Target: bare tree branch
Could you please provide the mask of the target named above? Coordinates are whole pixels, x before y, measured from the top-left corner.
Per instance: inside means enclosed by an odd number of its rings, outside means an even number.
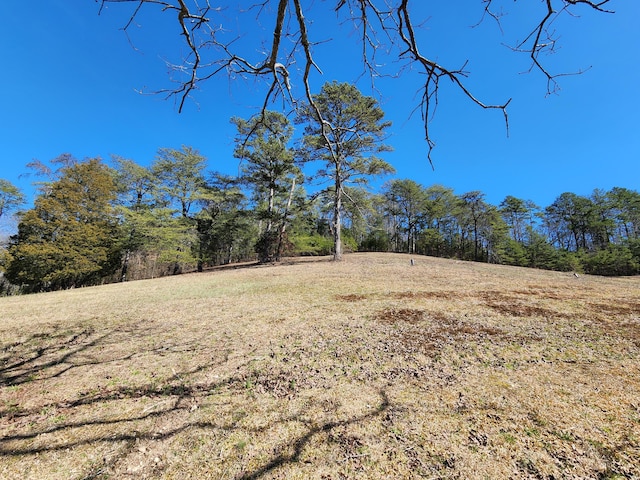
[[[306,19],[301,0],[250,0],[244,6],[221,0],[213,7],[210,0],[95,0],[99,5],[99,14],[103,14],[107,4],[130,3],[135,7],[122,28],[127,34],[145,6],[156,7],[162,12],[175,15],[179,32],[189,52],[180,62],[168,64],[177,77],[175,87],[156,91],[178,99],[178,112],[182,111],[187,100],[199,84],[221,74],[243,77],[263,78],[267,83],[260,115],[264,115],[269,104],[279,98],[294,109],[300,96],[315,110],[318,119],[327,129],[331,128],[314,104],[309,80],[313,71],[323,74],[314,59],[312,49],[320,40],[311,36],[311,22]],[[466,85],[464,80],[469,75],[463,68],[450,68],[434,60],[437,52],[423,53],[411,13],[410,0],[335,0],[333,11],[351,20],[359,34],[358,39],[364,71],[369,73],[373,90],[377,78],[396,75],[409,67],[419,67],[424,76],[420,89],[421,99],[417,108],[421,111],[429,162],[433,166],[431,155],[434,145],[429,128],[439,100],[440,80],[447,79],[474,104],[484,109],[496,109],[503,113],[508,134],[509,125],[507,111],[511,99],[498,103],[489,103],[477,97]],[[555,51],[558,36],[550,27],[562,13],[573,14],[573,8],[583,7],[600,12],[611,12],[605,8],[611,0],[543,0],[544,8],[533,30],[511,50],[528,53],[532,62],[531,68],[539,71],[547,78],[547,93],[557,91],[557,78],[571,73],[553,73],[544,64],[540,55]],[[239,9],[239,16],[258,11],[256,18],[244,20],[257,23],[261,17],[274,16],[270,45],[256,62],[254,50],[242,49],[239,36],[229,39],[233,34],[222,28],[221,14],[233,6]],[[478,0],[483,7],[480,23],[486,18],[494,19],[502,31],[503,10],[494,9],[495,0]],[[400,62],[394,74],[385,73],[385,64]],[[296,93],[296,88],[302,88],[302,94]],[[296,87],[295,78],[302,83]]]
[[[557,78],[569,75],[576,75],[584,73],[586,69],[571,72],[551,73],[540,59],[541,54],[547,54],[555,52],[558,38],[556,32],[549,28],[562,13],[573,15],[569,7],[580,4],[585,5],[597,11],[605,13],[613,13],[613,11],[603,8],[610,0],[596,2],[589,0],[544,0],[545,6],[542,17],[532,31],[520,42],[514,47],[509,47],[514,51],[528,54],[532,61],[529,71],[535,69],[541,72],[547,79],[547,94],[555,93],[558,89]],[[492,0],[483,0],[486,4],[485,10],[492,16],[496,15],[490,11]]]

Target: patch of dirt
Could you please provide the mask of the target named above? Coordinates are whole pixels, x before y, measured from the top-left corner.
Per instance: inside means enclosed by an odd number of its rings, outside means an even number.
[[[519,317],[532,317],[555,318],[567,318],[567,314],[548,308],[530,304],[523,301],[507,293],[496,291],[484,291],[478,293],[478,298],[483,301],[484,305],[503,315]]]
[[[344,295],[337,295],[336,294],[335,299],[339,301],[350,302],[355,302],[362,301],[368,298],[366,297],[368,296],[361,294],[346,294]]]
[[[396,299],[434,299],[432,298],[441,299],[450,299],[459,298],[460,296],[459,292],[445,291],[408,291],[406,292],[400,292],[390,293],[389,296]]]
[[[507,302],[488,301],[484,304],[490,308],[501,314],[519,317],[532,317],[555,318],[565,318],[566,315],[551,309],[537,306],[528,305],[517,301]]]
[[[393,325],[394,329],[389,332],[391,343],[396,342],[398,350],[405,353],[412,353],[418,351],[425,353],[432,352],[442,347],[446,344],[452,344],[473,339],[497,338],[501,339],[512,338],[507,332],[497,328],[466,322],[442,313],[427,312],[423,310],[407,308],[403,309],[386,309],[379,312],[375,317],[378,322],[387,325]]]
[[[271,395],[275,398],[292,398],[299,390],[301,377],[295,373],[296,372],[266,368],[264,370],[250,372],[239,376],[234,383],[238,389],[261,394],[267,393]]]
[[[377,320],[383,323],[392,324],[403,322],[411,324],[416,324],[420,323],[424,320],[425,314],[423,310],[405,308],[401,309],[386,309],[380,312],[376,316]]]
[[[589,304],[594,311],[610,315],[640,315],[640,302],[619,301],[619,302],[615,304],[607,303],[593,303],[593,302]]]
[[[461,296],[460,292],[446,291],[406,291],[402,292],[391,292],[385,295],[385,297],[399,300],[412,299],[438,299],[449,300],[462,297]],[[334,298],[339,301],[350,302],[356,302],[365,300],[372,297],[371,295],[359,294],[344,294],[340,295],[336,295]]]

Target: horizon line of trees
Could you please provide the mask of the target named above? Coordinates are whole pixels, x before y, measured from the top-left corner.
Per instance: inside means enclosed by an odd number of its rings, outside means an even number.
[[[212,266],[250,260],[269,262],[291,255],[328,255],[335,254],[332,231],[334,208],[332,186],[309,196],[304,189],[304,176],[291,162],[289,171],[272,184],[254,177],[265,171],[245,167],[238,179],[205,171],[206,159],[189,146],[180,150],[160,149],[154,163],[148,167],[115,156],[112,167],[97,158],[79,161],[66,154],[51,162],[57,168],[47,171],[50,180],[42,183],[33,208],[19,213],[18,232],[0,252],[4,292],[36,292],[147,278],[202,270]],[[498,205],[489,204],[480,190],[456,195],[451,188],[439,185],[425,187],[410,179],[392,179],[376,194],[357,186],[344,187],[342,247],[347,251],[399,252],[562,271],[572,271],[603,275],[635,275],[640,273],[640,192],[619,187],[607,191],[595,190],[589,197],[565,192],[546,208],[509,195]],[[3,214],[18,205],[19,191],[13,189],[13,198],[3,194]]]
[[[303,137],[293,143],[293,128],[286,116],[267,110],[248,120],[232,118],[238,132],[234,156],[242,161],[239,176],[233,177],[206,171],[207,161],[196,149],[185,145],[181,149],[161,148],[151,166],[142,166],[132,160],[114,156],[110,166],[97,157],[80,161],[65,153],[48,164],[36,161],[27,166],[41,176],[33,208],[17,212],[18,231],[0,251],[0,293],[37,292],[176,274],[244,260],[275,261],[286,255],[331,255],[339,261],[343,251],[389,251],[602,275],[634,275],[640,273],[640,193],[619,186],[608,191],[596,190],[588,197],[566,192],[544,209],[529,201],[508,195],[498,206],[489,204],[481,190],[456,195],[451,188],[439,185],[425,187],[410,179],[392,179],[376,194],[367,189],[369,179],[394,172],[393,167],[376,155],[391,148],[383,143],[388,123],[374,98],[362,96],[352,84],[329,82],[314,99],[314,107],[322,110],[322,124],[310,106],[301,109],[295,122],[305,125]],[[24,204],[24,195],[6,180],[0,180],[0,218]],[[309,195],[304,186],[311,179],[324,181],[326,187]],[[306,175],[303,168],[310,164],[320,165],[312,176]]]

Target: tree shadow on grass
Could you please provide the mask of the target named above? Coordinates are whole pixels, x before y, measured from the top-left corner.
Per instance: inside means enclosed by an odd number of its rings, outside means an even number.
[[[298,462],[302,453],[309,442],[316,435],[329,432],[334,429],[360,423],[378,416],[388,409],[390,404],[387,394],[384,390],[380,390],[381,403],[373,410],[362,415],[339,421],[326,422],[320,425],[312,427],[308,427],[307,433],[290,442],[290,446],[294,448],[292,454],[282,454],[275,457],[264,465],[239,477],[239,480],[256,480],[268,474],[274,470],[287,464]]]
[[[114,332],[109,332],[95,336],[90,328],[71,334],[33,334],[22,342],[12,344],[3,348],[3,352],[9,352],[2,360],[2,366],[0,370],[0,387],[7,386],[15,386],[36,380],[44,380],[56,377],[75,367],[103,363],[99,361],[86,360],[77,362],[75,358],[87,350],[104,342]],[[63,367],[54,372],[45,373],[57,366]],[[129,355],[118,360],[125,360],[132,357]],[[48,345],[42,345],[45,341]]]
[[[192,410],[192,400],[202,397],[227,385],[231,379],[222,378],[218,381],[206,383],[192,381],[194,376],[225,364],[229,359],[229,353],[222,351],[216,358],[181,371],[172,370],[172,374],[148,384],[118,385],[109,383],[95,388],[80,392],[77,382],[67,388],[64,375],[77,368],[90,367],[76,375],[82,387],[86,386],[82,378],[93,380],[90,368],[116,363],[127,368],[135,367],[137,355],[151,355],[152,360],[172,354],[180,355],[189,350],[193,351],[199,349],[198,340],[184,342],[131,351],[138,343],[134,340],[123,348],[111,349],[126,337],[154,338],[154,330],[137,328],[115,329],[98,334],[78,327],[74,333],[39,333],[5,346],[0,371],[0,458],[9,457],[31,463],[34,456],[44,459],[43,455],[73,455],[73,450],[84,446],[97,447],[106,443],[113,445],[109,450],[119,453],[98,461],[94,467],[86,465],[87,461],[79,460],[75,468],[85,472],[83,479],[100,478],[134,451],[134,446],[141,441],[161,441],[175,436],[189,428],[215,428],[213,423],[185,421]],[[155,428],[158,421],[174,427],[160,430]],[[47,399],[49,389],[55,390],[53,400]],[[50,380],[59,378],[63,383],[50,384]],[[179,420],[174,424],[170,421],[174,418]],[[32,401],[40,397],[43,401]]]
[[[151,337],[155,331],[151,325],[147,328],[133,327],[123,327],[115,328],[98,333],[91,327],[66,328],[63,332],[35,333],[19,342],[14,342],[0,347],[0,351],[5,355],[0,359],[0,387],[13,387],[36,381],[43,381],[58,377],[76,368],[127,361],[142,353],[159,352],[162,347],[132,351],[125,354],[106,356],[103,351],[105,347],[122,344],[124,339],[130,339]]]
[[[159,442],[173,440],[187,430],[217,432],[226,438],[234,431],[261,433],[282,423],[294,422],[304,426],[303,433],[292,439],[255,470],[238,474],[241,479],[258,479],[281,467],[298,461],[305,448],[316,435],[374,418],[389,407],[389,401],[384,391],[379,392],[380,404],[365,413],[341,420],[329,420],[319,424],[305,419],[303,410],[289,417],[278,415],[268,425],[253,429],[241,423],[243,418],[201,416],[196,413],[198,404],[204,401],[216,403],[218,398],[231,409],[236,408],[228,403],[229,398],[254,395],[245,386],[257,368],[252,354],[230,360],[228,351],[185,369],[151,384],[111,385],[84,392],[74,388],[65,391],[55,400],[44,400],[29,408],[5,404],[0,414],[0,456],[30,463],[35,456],[53,461],[62,454],[82,472],[82,479],[106,478],[138,460],[141,442],[155,445]],[[166,347],[156,347],[134,352],[118,350],[115,355],[101,355],[124,332],[112,330],[97,334],[91,331],[78,328],[75,333],[55,334],[34,334],[23,342],[5,347],[4,365],[1,369],[0,393],[10,399],[15,386],[30,392],[30,384],[38,383],[33,392],[46,388],[60,388],[47,382],[80,367],[105,365],[118,361],[126,365],[135,365],[135,355],[147,354],[160,356],[166,354]],[[281,412],[292,397],[282,396],[276,387],[282,376],[291,374],[273,365],[265,365],[264,383],[274,389],[260,394],[279,399],[275,408]],[[88,462],[85,454],[74,455],[74,450],[86,452],[87,445],[94,451],[111,451],[112,455]],[[128,336],[153,337],[153,330],[130,328]],[[176,354],[201,347],[196,339],[179,346]],[[144,467],[156,475],[161,473],[163,466],[152,462]],[[212,375],[220,372],[229,372],[222,375]],[[216,380],[202,380],[212,376]]]
[[[226,264],[207,267],[203,269],[203,272],[213,272],[230,270],[251,269],[280,266],[286,266],[310,263],[328,263],[332,261],[333,257],[331,256],[300,256],[296,257],[284,257],[279,261],[261,263],[256,261],[233,263]]]

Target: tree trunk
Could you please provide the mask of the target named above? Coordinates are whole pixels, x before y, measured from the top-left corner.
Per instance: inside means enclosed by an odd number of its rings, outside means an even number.
[[[334,218],[334,261],[341,261],[342,259],[341,227],[342,222],[341,217],[342,189],[340,174],[338,169],[336,168],[335,187]]]
[[[282,254],[283,243],[283,239],[286,228],[287,223],[287,219],[291,206],[295,189],[296,184],[296,180],[294,176],[292,183],[289,196],[285,210],[283,216],[278,238],[278,243],[276,253],[276,261],[280,261]]]
[[[479,259],[479,246],[478,231],[478,227],[477,220],[474,219],[474,261],[478,261]]]
[[[267,227],[267,231],[270,232],[272,228],[272,221],[273,219],[274,205],[275,189],[273,185],[271,185],[269,190],[268,207],[267,217],[268,219]]]

